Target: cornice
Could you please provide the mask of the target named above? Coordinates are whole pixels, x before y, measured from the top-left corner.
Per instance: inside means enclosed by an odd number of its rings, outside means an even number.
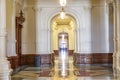
[[[119,4],[120,6],[120,0],[106,0],[106,1],[109,5],[110,3],[115,4]]]
[[[17,5],[22,6],[23,4],[23,0],[13,0],[11,1]]]

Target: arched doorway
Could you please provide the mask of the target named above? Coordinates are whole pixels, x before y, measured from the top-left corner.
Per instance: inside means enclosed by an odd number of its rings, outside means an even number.
[[[68,13],[65,17],[65,19],[61,19],[59,15],[57,15],[52,18],[51,25],[51,31],[52,29],[51,38],[51,45],[52,49],[57,56],[58,54],[58,34],[63,32],[68,33],[69,39],[68,37],[69,43],[69,49],[68,47],[69,51],[69,54],[72,55],[76,47],[76,39],[75,38],[76,34],[74,30],[75,30],[76,24],[76,20],[74,19],[75,18],[70,15]]]

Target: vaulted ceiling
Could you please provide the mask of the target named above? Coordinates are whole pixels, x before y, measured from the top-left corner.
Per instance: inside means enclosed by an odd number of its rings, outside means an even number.
[[[67,16],[66,15],[64,19],[59,18],[61,17],[59,16],[58,16],[54,19],[58,26],[59,25],[69,25],[72,20],[71,17]]]

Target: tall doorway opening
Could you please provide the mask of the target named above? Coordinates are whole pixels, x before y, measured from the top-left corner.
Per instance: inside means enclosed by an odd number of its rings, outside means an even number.
[[[53,17],[51,27],[52,32],[51,35],[52,39],[51,37],[51,43],[52,47],[51,45],[53,52],[54,50],[55,55],[58,55],[58,37],[59,33],[68,33],[68,37],[69,35],[68,39],[69,41],[68,42],[69,46],[68,49],[69,55],[72,55],[75,49],[76,45],[76,43],[75,39],[76,41],[75,36],[76,36],[75,32],[76,22],[74,18],[70,15],[66,14],[65,18],[63,19],[61,19],[59,15],[55,15],[57,16]]]

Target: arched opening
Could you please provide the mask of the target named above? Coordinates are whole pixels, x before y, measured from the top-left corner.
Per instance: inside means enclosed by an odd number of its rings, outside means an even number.
[[[55,54],[58,55],[58,37],[59,33],[65,32],[66,34],[67,32],[69,37],[68,38],[69,42],[68,40],[69,44],[69,48],[68,46],[69,52],[69,54],[72,55],[76,47],[76,40],[75,42],[76,38],[75,40],[76,32],[75,34],[76,23],[76,19],[75,21],[74,17],[70,16],[72,15],[66,14],[65,19],[61,19],[59,15],[54,16],[51,21],[51,31],[52,29],[51,38],[51,45],[52,49],[51,47],[52,51],[54,51]]]

